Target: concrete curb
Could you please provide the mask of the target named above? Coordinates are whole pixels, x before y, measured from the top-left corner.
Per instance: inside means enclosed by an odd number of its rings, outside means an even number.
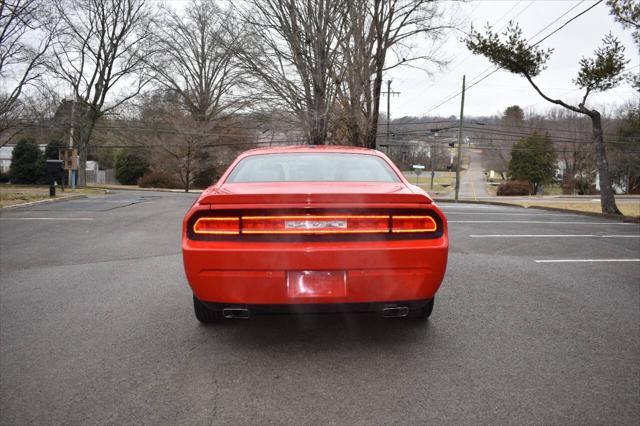
[[[187,194],[181,189],[159,188],[151,188],[129,187],[124,187],[114,186],[106,185],[108,186],[94,185],[89,185],[86,187],[91,188],[102,189],[112,191],[117,191],[121,190],[126,191],[136,191],[159,192],[165,192],[178,193]],[[205,189],[197,189],[195,190],[189,190],[188,194],[201,193]]]
[[[51,198],[30,202],[1,207],[0,211],[11,210],[19,208],[32,206],[36,205],[52,203],[72,200],[76,199],[87,198],[87,195],[81,194],[77,194],[75,195],[65,196],[63,197]]]
[[[507,202],[493,201],[463,200],[461,200],[457,203],[491,205],[517,207],[524,209],[537,209],[575,214],[584,216],[602,218],[612,219],[630,223],[640,223],[640,217],[636,217],[612,215],[607,215],[600,213],[588,212],[545,206],[524,206]],[[456,204],[455,200],[447,199],[434,199],[435,203]]]

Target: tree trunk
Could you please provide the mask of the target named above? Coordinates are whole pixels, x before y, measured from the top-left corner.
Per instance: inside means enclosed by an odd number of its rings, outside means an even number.
[[[599,177],[599,182],[601,198],[601,206],[603,214],[611,214],[620,215],[622,214],[617,207],[609,175],[605,146],[603,138],[603,133],[600,113],[596,111],[592,111],[589,115],[591,119],[593,128],[594,147],[596,156],[597,166]]]
[[[86,179],[86,166],[88,151],[88,149],[93,131],[96,123],[99,118],[99,114],[95,112],[90,108],[85,114],[84,114],[78,129],[79,131],[78,146],[78,187],[86,187],[87,182]]]
[[[187,151],[186,165],[185,176],[185,193],[188,193],[190,188],[191,170],[191,162],[192,164],[191,155],[191,147],[189,144]]]
[[[314,115],[311,132],[311,143],[314,145],[326,145],[327,130],[326,125],[326,120],[321,114],[318,110],[314,111]]]
[[[83,122],[78,127],[79,136],[77,145],[78,151],[78,159],[77,182],[76,181],[77,187],[86,187],[86,165],[88,149],[88,142],[85,138],[86,133],[87,133]]]
[[[373,93],[373,112],[371,117],[370,126],[368,130],[367,141],[367,148],[374,149],[376,148],[377,133],[378,129],[379,113],[379,108],[381,91],[382,85],[382,71],[383,63],[381,66],[378,60],[378,65],[376,75],[374,82]]]

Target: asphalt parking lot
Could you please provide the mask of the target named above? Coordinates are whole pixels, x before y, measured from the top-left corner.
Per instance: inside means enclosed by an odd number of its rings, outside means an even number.
[[[450,222],[451,247],[449,267],[431,319],[426,323],[364,315],[268,316],[207,327],[198,324],[193,316],[190,292],[184,277],[179,245],[181,218],[196,197],[192,194],[123,191],[109,196],[61,202],[2,212],[0,218],[0,423],[4,425],[42,424],[425,424],[637,424],[640,409],[640,226],[611,220],[539,210],[471,204],[442,204]]]

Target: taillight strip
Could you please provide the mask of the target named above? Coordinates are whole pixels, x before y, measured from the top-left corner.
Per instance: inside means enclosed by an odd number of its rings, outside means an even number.
[[[240,218],[236,217],[202,217],[197,219],[193,226],[193,231],[195,234],[218,235],[240,235]],[[204,225],[208,222],[217,226],[208,227]]]
[[[210,235],[273,234],[302,234],[306,235],[317,234],[370,234],[399,233],[435,233],[439,227],[431,215],[357,215],[339,214],[337,215],[292,215],[258,216],[216,217],[203,216],[197,219],[193,225],[193,234]],[[289,227],[288,221],[298,221],[302,222]],[[314,221],[320,223],[309,223]]]
[[[393,233],[416,233],[435,232],[437,229],[437,224],[433,217],[427,215],[421,216],[394,216],[392,218],[392,224],[391,228]],[[404,221],[404,226],[396,225],[396,221]],[[407,227],[408,224],[412,224],[412,222],[417,226],[414,228]]]
[[[348,219],[354,218],[355,219],[361,218],[368,219],[387,219],[390,217],[387,215],[290,215],[288,216],[242,216],[242,220],[269,220],[273,219],[292,220],[301,220],[308,219],[315,220]]]
[[[242,216],[242,234],[249,234],[353,234],[362,233],[366,234],[379,233],[389,233],[389,215],[282,215],[280,216]],[[302,225],[311,227],[300,227],[287,229],[288,221],[297,221],[304,222]],[[329,223],[333,221],[343,222],[341,227],[336,227]],[[306,224],[314,221],[321,222],[317,225]],[[254,222],[261,222],[259,225]],[[321,223],[326,222],[325,226]],[[257,225],[258,227],[252,228]]]

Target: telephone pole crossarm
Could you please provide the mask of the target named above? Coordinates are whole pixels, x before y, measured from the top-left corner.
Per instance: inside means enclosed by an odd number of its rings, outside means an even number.
[[[391,80],[387,80],[387,91],[381,93],[387,95],[387,110],[386,133],[386,144],[389,145],[390,139],[390,101],[391,95],[399,95],[400,93],[401,92],[397,92],[391,91]]]

